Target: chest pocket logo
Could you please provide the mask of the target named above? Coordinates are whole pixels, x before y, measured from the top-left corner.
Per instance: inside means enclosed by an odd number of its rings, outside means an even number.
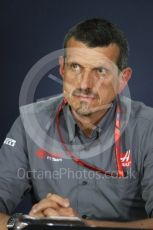
[[[41,159],[45,159],[53,161],[62,161],[62,154],[56,153],[50,153],[52,152],[48,153],[46,150],[42,149],[37,149],[36,154],[37,158]]]
[[[120,155],[120,159],[121,161],[122,167],[131,167],[132,163],[131,153],[130,150],[126,151],[125,153],[121,153]]]

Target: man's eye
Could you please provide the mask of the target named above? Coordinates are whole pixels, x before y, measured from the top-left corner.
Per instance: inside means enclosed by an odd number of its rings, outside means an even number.
[[[107,69],[106,69],[102,67],[97,69],[97,73],[101,75],[106,75],[107,73]]]
[[[80,65],[76,63],[72,63],[71,65],[71,69],[76,72],[79,72],[80,70]]]

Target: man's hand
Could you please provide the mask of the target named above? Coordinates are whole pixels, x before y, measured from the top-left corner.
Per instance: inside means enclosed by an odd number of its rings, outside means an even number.
[[[29,213],[30,216],[39,217],[59,216],[76,216],[76,214],[74,210],[70,207],[70,203],[68,199],[66,198],[64,198],[58,195],[49,193],[46,198],[42,199],[41,201],[34,205]]]

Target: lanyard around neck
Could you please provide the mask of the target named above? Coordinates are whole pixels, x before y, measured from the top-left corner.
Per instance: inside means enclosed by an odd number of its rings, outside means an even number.
[[[121,129],[121,110],[118,102],[116,112],[115,124],[114,135],[115,149],[115,154],[117,170],[118,171],[117,173],[113,172],[112,173],[97,167],[86,162],[76,157],[74,153],[69,149],[65,142],[61,133],[60,124],[60,115],[66,103],[67,103],[65,99],[64,98],[58,109],[56,117],[56,124],[59,137],[62,144],[67,154],[73,161],[81,166],[105,175],[115,177],[124,177],[124,173],[120,158],[120,147]]]

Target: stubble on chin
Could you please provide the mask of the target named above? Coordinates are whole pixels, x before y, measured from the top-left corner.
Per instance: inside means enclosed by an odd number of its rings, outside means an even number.
[[[91,113],[88,103],[84,102],[80,102],[80,106],[74,111],[79,115],[86,116],[91,116],[92,115],[92,111]]]

